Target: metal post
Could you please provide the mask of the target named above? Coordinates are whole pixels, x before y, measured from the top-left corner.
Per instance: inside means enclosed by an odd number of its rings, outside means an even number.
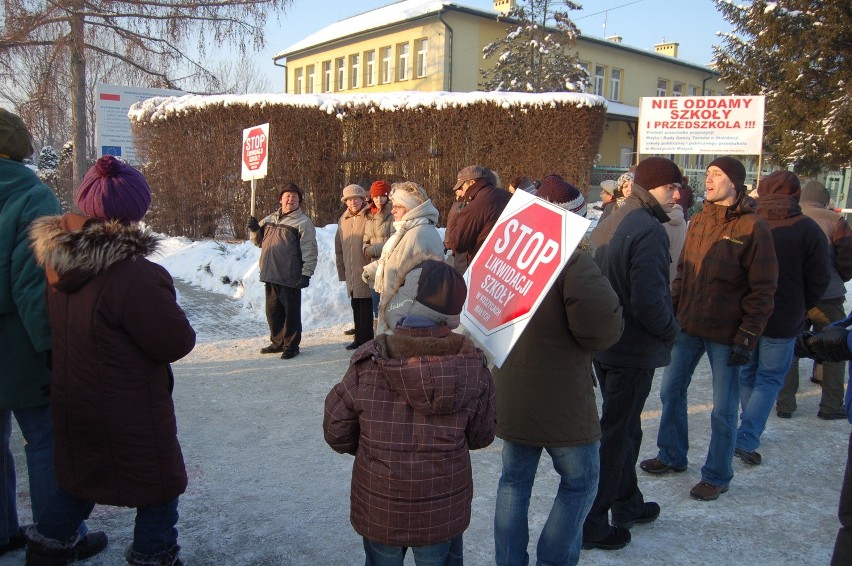
[[[255,206],[256,184],[256,179],[252,177],[251,182],[251,194],[250,215],[255,217]]]

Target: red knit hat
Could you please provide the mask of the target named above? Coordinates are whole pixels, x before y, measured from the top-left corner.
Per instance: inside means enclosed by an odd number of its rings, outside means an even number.
[[[370,195],[373,197],[379,196],[383,196],[388,197],[390,190],[390,185],[384,180],[379,180],[374,182],[373,182],[370,188]]]

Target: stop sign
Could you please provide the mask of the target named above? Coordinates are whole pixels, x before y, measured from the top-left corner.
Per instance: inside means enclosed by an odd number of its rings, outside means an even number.
[[[265,177],[267,172],[269,137],[269,124],[264,124],[243,130],[242,161],[242,174],[243,180],[247,180]]]
[[[590,221],[522,191],[517,190],[465,273],[468,293],[461,317],[464,325],[493,356],[496,364],[500,366],[585,233]]]

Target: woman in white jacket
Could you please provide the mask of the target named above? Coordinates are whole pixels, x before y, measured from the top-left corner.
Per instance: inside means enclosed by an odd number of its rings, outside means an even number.
[[[371,287],[382,296],[382,303],[386,300],[384,290],[392,286],[398,275],[398,269],[405,260],[415,254],[431,253],[443,255],[444,251],[443,241],[437,230],[439,213],[420,185],[410,181],[392,184],[390,196],[392,208],[394,232],[384,245],[380,258],[364,267],[363,278]],[[385,327],[380,317],[376,333],[387,332],[391,330]]]

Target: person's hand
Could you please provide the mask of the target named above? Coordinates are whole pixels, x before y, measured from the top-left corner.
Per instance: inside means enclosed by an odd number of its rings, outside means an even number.
[[[820,361],[835,362],[846,361],[852,359],[852,353],[849,348],[848,343],[848,338],[849,330],[839,326],[828,326],[820,333],[806,338],[805,342],[808,348],[813,354],[813,358]]]
[[[258,219],[254,216],[249,216],[246,226],[247,229],[252,232],[256,232],[260,230],[260,225]]]
[[[794,355],[798,358],[813,358],[814,354],[807,344],[807,340],[814,336],[814,333],[809,331],[803,331],[796,337],[794,349]]]
[[[731,347],[731,352],[727,364],[729,366],[742,366],[748,363],[751,353],[748,349],[741,345],[735,344]]]
[[[309,287],[310,283],[310,277],[305,275],[301,275],[299,281],[297,285],[297,288],[302,289]]]

